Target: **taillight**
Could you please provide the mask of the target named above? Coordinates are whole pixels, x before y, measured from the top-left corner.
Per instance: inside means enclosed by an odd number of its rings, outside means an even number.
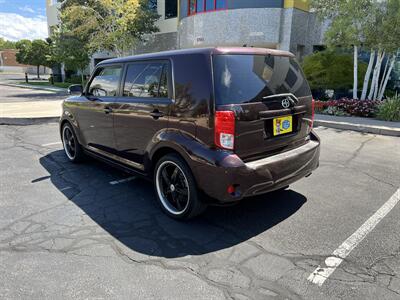
[[[216,146],[221,148],[233,150],[234,148],[234,144],[235,122],[235,115],[233,111],[216,111],[215,116],[215,142]]]

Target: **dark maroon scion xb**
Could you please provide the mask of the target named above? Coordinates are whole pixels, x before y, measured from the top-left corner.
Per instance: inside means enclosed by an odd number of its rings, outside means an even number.
[[[313,121],[313,101],[309,86],[299,65],[292,54],[288,52],[257,48],[206,48],[172,51],[106,60],[98,65],[85,88],[75,84],[68,89],[74,95],[64,101],[60,129],[65,152],[71,162],[81,161],[87,154],[126,170],[153,180],[157,198],[163,211],[173,218],[188,219],[202,213],[208,204],[231,204],[247,197],[285,188],[290,184],[308,175],[319,165],[320,140],[312,129]]]

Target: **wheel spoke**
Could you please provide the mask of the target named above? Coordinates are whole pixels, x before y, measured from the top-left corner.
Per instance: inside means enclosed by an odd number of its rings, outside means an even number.
[[[171,176],[171,182],[175,184],[176,182],[177,177],[179,170],[176,166]]]
[[[163,179],[167,185],[168,187],[171,183],[171,182],[169,178],[165,167],[164,169],[163,169],[161,174]]]
[[[177,197],[176,200],[176,205],[178,210],[182,210],[183,208],[182,204],[180,200],[180,197]]]
[[[189,195],[188,194],[188,192],[186,188],[176,188],[176,189],[175,191],[179,194],[185,196]]]
[[[73,151],[75,151],[75,142],[73,138],[71,138],[70,142],[70,146]]]
[[[177,203],[177,199],[176,194],[175,192],[171,192],[170,196],[171,194],[172,203],[175,204]]]
[[[66,138],[69,143],[71,139],[71,133],[69,129],[66,129]]]

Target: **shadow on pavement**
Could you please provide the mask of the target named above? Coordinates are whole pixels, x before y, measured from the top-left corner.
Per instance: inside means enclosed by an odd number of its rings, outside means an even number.
[[[12,97],[19,98],[40,98],[40,100],[62,100],[69,96],[68,95],[67,92],[59,91],[61,92],[45,91],[37,91],[39,92],[35,92],[23,93],[13,94]]]
[[[157,204],[151,183],[139,178],[126,183],[115,185],[108,184],[111,180],[120,179],[130,176],[96,161],[90,159],[85,163],[77,165],[68,162],[62,150],[58,150],[40,158],[41,165],[48,171],[52,184],[69,199],[81,209],[95,222],[123,244],[135,251],[148,255],[172,258],[188,255],[199,255],[231,247],[243,242],[265,231],[293,215],[307,200],[303,195],[291,190],[273,193],[258,197],[246,199],[237,205],[228,207],[209,207],[205,214],[188,222],[179,222],[171,219],[163,214]],[[47,178],[43,177],[31,180],[36,183]]]

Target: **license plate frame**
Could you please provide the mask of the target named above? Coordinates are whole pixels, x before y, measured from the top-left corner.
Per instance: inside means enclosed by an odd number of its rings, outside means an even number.
[[[277,136],[292,133],[293,131],[293,116],[291,115],[286,115],[288,116],[283,116],[274,118],[273,121],[273,136]]]

